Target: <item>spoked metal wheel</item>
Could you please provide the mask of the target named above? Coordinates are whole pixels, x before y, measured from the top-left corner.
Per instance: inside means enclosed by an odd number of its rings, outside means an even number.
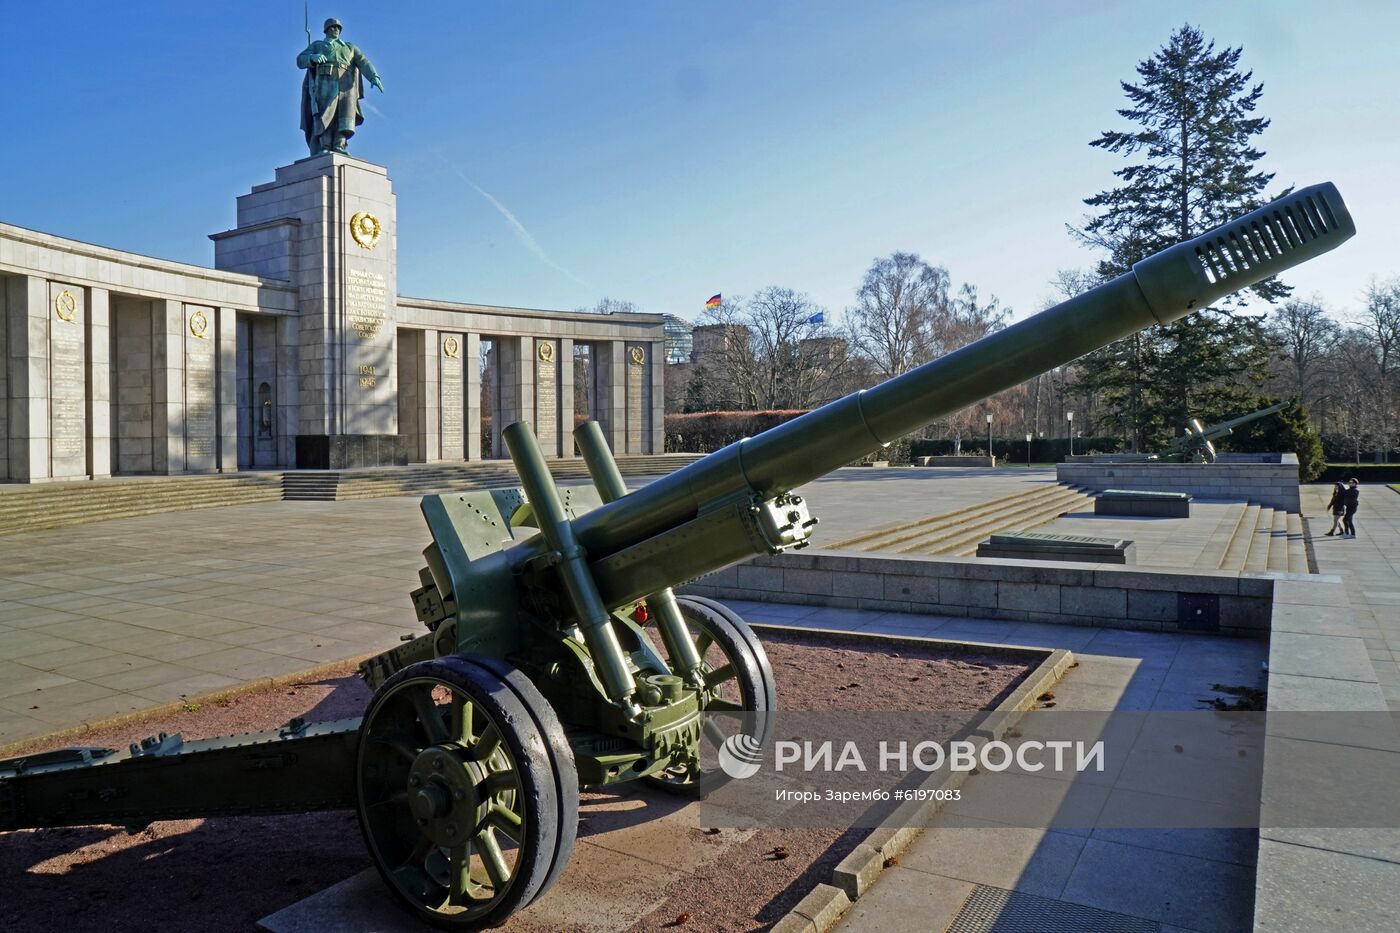
[[[706,686],[702,700],[704,712],[767,713],[777,710],[776,684],[766,655],[758,638],[740,616],[722,604],[702,597],[678,596],[677,602],[702,660],[702,672]],[[675,766],[654,776],[652,782],[668,789],[691,791],[702,774],[697,764]],[[705,727],[713,745],[721,744],[725,738],[716,724],[710,719]],[[756,727],[766,726],[766,720],[761,716],[755,719]],[[766,736],[756,734],[755,739],[762,741]]]
[[[441,925],[468,929],[494,925],[539,896],[559,873],[571,850],[577,824],[577,777],[555,713],[520,673],[456,655],[411,665],[389,679],[375,695],[361,725],[356,773],[359,822],[375,866],[401,902],[422,918]]]

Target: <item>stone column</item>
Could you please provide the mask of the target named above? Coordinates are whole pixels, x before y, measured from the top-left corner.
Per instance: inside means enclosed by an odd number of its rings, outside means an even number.
[[[514,397],[514,406],[513,417],[503,420],[502,429],[513,421],[528,421],[534,429],[536,392],[535,387],[535,339],[522,336],[513,342],[514,365],[512,371],[511,391]]]
[[[399,434],[397,397],[396,200],[385,168],[350,156],[330,152],[277,168],[274,181],[238,198],[238,228],[214,236],[217,268],[288,278],[298,287],[298,419],[294,424],[296,465],[306,468],[346,468],[407,462],[405,439]]]
[[[4,281],[7,292],[8,416],[9,433],[8,452],[10,478],[19,481],[43,480],[50,476],[49,411],[49,305],[47,300],[48,286],[44,279],[33,276],[15,276]]]
[[[10,366],[8,344],[9,346],[8,278],[0,275],[0,480],[10,480],[9,463],[9,419],[9,381],[8,374]]]
[[[215,467],[219,472],[230,473],[238,471],[239,455],[238,396],[239,389],[238,356],[238,327],[237,314],[234,308],[221,307],[217,309],[216,333],[217,349],[216,375],[217,409],[217,431],[218,441]]]
[[[615,456],[622,456],[626,451],[626,346],[624,341],[615,340],[594,344],[599,353],[597,364],[600,423],[607,441]]]
[[[160,299],[153,302],[152,329],[153,470],[159,474],[175,474],[185,471],[183,337],[185,312],[180,301]]]
[[[417,420],[420,434],[418,443],[427,461],[442,459],[439,426],[440,410],[442,334],[435,330],[420,331],[422,340],[417,349],[417,365],[419,377]],[[403,392],[403,382],[401,377],[399,390]]]
[[[94,478],[110,476],[112,467],[112,427],[111,420],[112,398],[112,378],[110,368],[111,338],[111,319],[110,296],[107,290],[95,288],[88,291],[87,371],[88,375],[86,421],[88,430],[87,439],[88,456],[87,473]]]
[[[297,466],[297,428],[302,424],[301,388],[303,381],[299,375],[302,356],[300,341],[301,332],[298,317],[284,316],[276,318],[276,383],[274,389],[278,418],[278,465],[285,467]]]
[[[575,447],[572,435],[575,423],[574,374],[574,341],[570,338],[560,338],[559,342],[558,387],[558,401],[560,432],[560,457],[571,458],[576,456]]]
[[[466,407],[466,459],[476,461],[482,458],[481,418],[482,402],[481,398],[482,386],[480,361],[481,339],[480,334],[470,333],[465,335],[464,364]]]
[[[650,368],[650,401],[648,412],[650,430],[647,452],[653,454],[665,453],[665,429],[664,425],[665,407],[665,341],[653,341],[648,356],[648,364]]]

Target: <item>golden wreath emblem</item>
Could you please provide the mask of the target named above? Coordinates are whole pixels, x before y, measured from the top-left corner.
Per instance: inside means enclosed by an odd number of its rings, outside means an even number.
[[[197,310],[191,314],[189,321],[189,331],[192,336],[199,339],[207,339],[207,332],[209,325],[209,320],[203,311]]]
[[[371,250],[377,245],[382,233],[382,226],[378,218],[371,213],[362,211],[353,215],[350,222],[350,229],[353,240],[361,247],[367,250]]]
[[[632,363],[639,366],[644,364],[645,360],[645,351],[639,346],[632,346],[629,351],[629,355]]]
[[[447,336],[443,342],[443,353],[446,358],[455,359],[459,357],[460,349],[460,341],[454,336]]]
[[[554,361],[555,352],[553,343],[547,341],[539,344],[538,349],[538,356],[540,360],[546,363],[550,363]]]
[[[77,299],[65,288],[54,298],[54,306],[56,315],[60,320],[70,323],[76,323]]]

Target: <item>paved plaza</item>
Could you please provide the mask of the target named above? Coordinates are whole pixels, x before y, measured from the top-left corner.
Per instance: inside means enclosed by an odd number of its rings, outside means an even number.
[[[421,630],[409,601],[428,536],[415,497],[343,502],[274,502],[148,516],[0,537],[0,744],[15,742],[380,651]],[[976,794],[993,792],[989,774],[971,781],[967,806],[936,821],[849,911],[840,929],[942,928],[975,892],[994,891],[1152,924],[1162,931],[1230,931],[1251,927],[1259,833],[1251,830],[1036,829],[1002,823]],[[733,604],[755,622],[1071,649],[1079,663],[1054,690],[1060,710],[1198,710],[1215,683],[1263,687],[1269,645],[1262,641],[764,603]],[[1046,470],[848,470],[804,487],[827,541],[923,514],[937,514],[1054,482]],[[1400,709],[1400,494],[1373,486],[1365,491],[1356,539],[1311,538],[1318,572],[1338,578],[1390,709]],[[1199,536],[1204,550],[1219,519],[1208,502],[1174,540],[1163,523],[1142,522],[1135,533],[1147,559],[1197,561],[1180,543]],[[1303,499],[1314,536],[1321,532],[1325,487],[1304,487]],[[1123,806],[1110,780],[1094,790],[1091,808]],[[1212,788],[1184,790],[1192,807],[1213,805]],[[1058,518],[1056,532],[1092,522],[1088,515]],[[1047,780],[1044,797],[1052,806],[1062,788]]]

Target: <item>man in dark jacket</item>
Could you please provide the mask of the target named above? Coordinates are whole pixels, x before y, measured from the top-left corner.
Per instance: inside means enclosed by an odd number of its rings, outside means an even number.
[[[1345,510],[1343,520],[1343,536],[1356,537],[1355,527],[1353,519],[1359,504],[1359,480],[1354,478],[1350,480],[1343,496],[1343,502]]]

